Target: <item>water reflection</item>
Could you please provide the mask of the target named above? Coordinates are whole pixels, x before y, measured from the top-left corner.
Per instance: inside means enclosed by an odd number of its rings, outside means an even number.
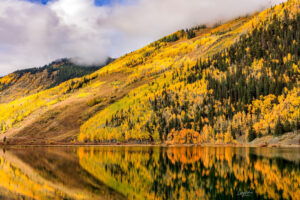
[[[78,148],[53,148],[33,147],[19,148],[20,147],[8,149],[0,154],[0,198],[7,199],[126,199],[123,195],[108,187],[91,175],[79,165],[77,154]]]
[[[73,147],[63,148],[53,147],[49,148],[35,147],[19,148],[8,148],[5,153],[0,153],[0,198],[24,199],[103,199],[300,199],[300,149],[274,148],[192,147],[174,147],[170,148],[152,147]]]

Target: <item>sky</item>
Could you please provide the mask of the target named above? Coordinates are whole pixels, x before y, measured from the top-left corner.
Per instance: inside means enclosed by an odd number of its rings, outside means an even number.
[[[112,0],[94,0],[94,4],[97,6],[99,6],[108,5],[112,3]],[[54,1],[52,0],[28,0],[29,2],[38,3],[45,5],[49,2]],[[120,0],[119,2],[121,2]]]
[[[90,65],[101,64],[110,56],[116,58],[142,47],[162,37],[178,30],[202,24],[224,21],[243,15],[252,13],[284,0],[0,0],[0,77],[19,69],[42,66],[60,58],[70,58],[78,64]]]

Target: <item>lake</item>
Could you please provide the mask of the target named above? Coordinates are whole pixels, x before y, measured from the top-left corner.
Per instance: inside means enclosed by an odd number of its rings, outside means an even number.
[[[12,147],[0,149],[0,199],[136,199],[238,199],[300,199],[300,148],[251,148],[229,147],[115,147]]]

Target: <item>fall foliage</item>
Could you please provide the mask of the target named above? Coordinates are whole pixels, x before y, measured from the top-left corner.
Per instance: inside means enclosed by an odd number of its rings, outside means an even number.
[[[199,26],[186,30],[181,30],[152,43],[141,49],[127,54],[95,72],[85,76],[64,81],[66,77],[62,76],[49,88],[35,88],[15,97],[0,104],[0,123],[1,139],[8,132],[16,131],[20,133],[13,136],[22,138],[23,129],[32,126],[38,129],[41,124],[62,124],[54,117],[48,116],[45,123],[45,114],[61,112],[63,106],[68,105],[72,107],[74,100],[84,109],[79,114],[77,109],[71,109],[69,115],[77,115],[72,122],[73,128],[62,141],[73,141],[99,143],[114,143],[118,142],[139,143],[167,143],[174,144],[191,143],[195,144],[204,143],[227,144],[251,141],[260,136],[283,134],[287,132],[298,132],[300,124],[299,53],[299,0],[290,0],[286,2],[250,16],[242,17],[217,26]],[[0,84],[3,89],[18,79],[14,74],[0,78]],[[7,137],[8,142],[14,138]],[[76,73],[71,75],[77,77]]]
[[[299,130],[300,113],[299,106],[300,101],[299,96],[299,47],[298,43],[300,15],[294,8],[300,5],[298,1],[288,1],[288,2],[269,9],[244,21],[241,19],[234,22],[240,25],[230,29],[231,22],[211,30],[206,34],[196,37],[188,44],[184,41],[182,32],[178,32],[170,38],[165,38],[139,51],[146,51],[154,46],[158,49],[142,59],[137,52],[131,56],[132,59],[137,57],[139,61],[134,61],[137,73],[133,79],[135,80],[144,78],[154,75],[151,71],[156,69],[157,78],[149,83],[130,92],[125,98],[95,115],[82,126],[79,141],[111,142],[115,141],[166,142],[172,144],[178,144],[189,143],[193,144],[206,143],[226,144],[231,143],[251,141],[260,136],[272,134],[276,131],[276,122],[279,118],[286,127],[279,134]],[[213,48],[214,43],[218,43],[218,49]],[[197,48],[202,49],[202,54],[197,52]],[[193,52],[194,57],[189,57],[189,52]],[[195,48],[192,44],[198,43]],[[167,40],[167,44],[163,44]]]

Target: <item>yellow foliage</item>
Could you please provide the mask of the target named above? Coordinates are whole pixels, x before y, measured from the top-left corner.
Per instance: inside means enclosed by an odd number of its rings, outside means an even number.
[[[167,139],[167,143],[170,144],[196,144],[201,142],[201,137],[199,133],[193,130],[189,129],[184,129],[180,131],[175,131],[174,129],[168,134]]]

